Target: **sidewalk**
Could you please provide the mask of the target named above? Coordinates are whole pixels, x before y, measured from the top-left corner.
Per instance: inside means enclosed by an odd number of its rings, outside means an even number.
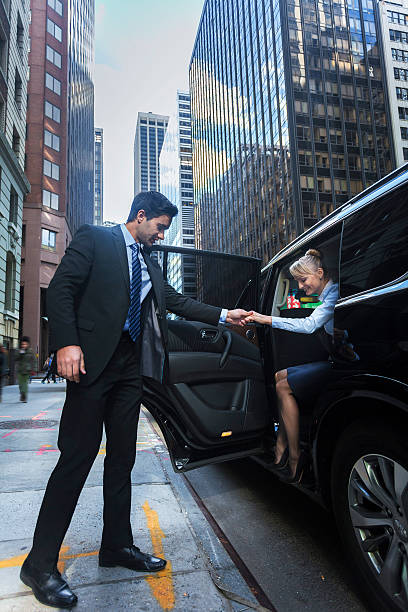
[[[132,475],[132,523],[135,543],[143,550],[168,559],[167,568],[158,574],[136,573],[123,568],[99,568],[97,558],[102,526],[102,475],[105,450],[104,441],[79,500],[78,506],[61,551],[59,567],[78,596],[79,602],[75,610],[92,612],[102,610],[117,612],[124,610],[156,612],[162,610],[219,612],[242,611],[249,608],[226,599],[214,584],[209,569],[209,562],[229,588],[250,601],[254,600],[249,590],[212,531],[209,525],[187,490],[180,476],[173,474],[166,448],[142,411],[139,428],[137,460]],[[65,394],[65,383],[41,385],[38,380],[30,385],[27,405],[19,402],[18,387],[4,387],[0,413],[0,612],[51,610],[37,602],[30,592],[19,580],[20,567],[31,545],[31,539],[47,479],[58,458],[57,439],[58,425]]]

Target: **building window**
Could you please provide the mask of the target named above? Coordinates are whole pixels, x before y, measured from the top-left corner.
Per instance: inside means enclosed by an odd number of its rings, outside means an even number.
[[[10,190],[10,197],[9,202],[10,206],[9,211],[9,222],[15,224],[13,225],[17,225],[18,215],[18,205],[19,207],[18,195],[15,189],[11,185]]]
[[[408,62],[408,51],[392,48],[392,57],[394,61],[404,62]]]
[[[49,6],[56,12],[60,15],[63,15],[63,6],[61,1],[59,0],[48,0],[48,6]]]
[[[47,45],[46,48],[46,57],[48,61],[49,61],[59,68],[61,68],[62,64],[62,55],[52,48],[51,46]]]
[[[15,126],[13,126],[13,127],[12,148],[16,156],[18,157],[20,152],[20,137]]]
[[[15,303],[16,281],[16,261],[12,253],[8,251],[6,261],[6,271],[5,294],[5,309],[9,311],[15,311]]]
[[[401,138],[405,140],[408,140],[408,127],[400,127],[401,134]]]
[[[399,117],[402,120],[408,120],[408,107],[398,107]]]
[[[60,42],[62,41],[62,29],[55,23],[50,19],[48,17],[47,22],[47,31]]]
[[[50,191],[43,189],[43,205],[47,206],[53,209],[58,210],[59,208],[59,195]]]
[[[15,85],[14,96],[17,107],[19,111],[21,111],[22,105],[22,80],[16,68],[15,75]]]
[[[388,18],[388,22],[393,23],[404,25],[408,25],[408,15],[402,14],[396,11],[387,10],[387,14]]]
[[[392,41],[407,44],[408,44],[408,32],[405,32],[391,29],[390,31],[389,29],[390,39]]]
[[[55,134],[54,134],[47,130],[44,130],[44,144],[47,146],[52,148],[57,151],[60,151],[60,137]]]
[[[7,38],[2,30],[0,28],[0,67],[5,77],[7,73],[8,48],[8,42]]]
[[[20,56],[22,57],[24,52],[24,29],[21,18],[19,13],[18,12],[17,19],[17,45]]]
[[[56,232],[46,229],[42,228],[42,235],[41,244],[42,248],[55,251],[56,249]]]
[[[61,113],[59,108],[51,103],[47,101],[45,101],[45,115],[53,120],[59,124],[61,119],[60,115]]]
[[[60,169],[59,165],[52,162],[44,158],[43,163],[43,171],[45,175],[52,178],[56,180],[59,180],[59,173]]]
[[[398,68],[394,68],[394,77],[397,81],[398,80],[408,81],[408,70],[406,69]]]
[[[403,147],[403,156],[405,161],[408,161],[408,149],[407,147]]]
[[[46,73],[45,83],[47,88],[48,88],[59,96],[61,93],[61,82],[50,74]]]
[[[396,93],[397,99],[402,100],[408,100],[408,89],[406,88],[397,87],[396,89]]]

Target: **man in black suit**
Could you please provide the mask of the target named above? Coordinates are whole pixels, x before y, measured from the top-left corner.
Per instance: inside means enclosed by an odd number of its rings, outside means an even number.
[[[145,249],[162,239],[178,209],[157,191],[137,194],[133,202],[127,223],[110,228],[85,225],[80,228],[68,248],[48,289],[48,308],[51,350],[56,352],[58,373],[67,379],[67,392],[60,425],[58,444],[61,455],[48,483],[35,530],[32,549],[23,565],[20,576],[23,582],[31,587],[38,600],[53,607],[70,608],[76,604],[77,598],[57,570],[58,554],[84,484],[99,449],[104,425],[107,439],[103,483],[104,505],[104,524],[99,559],[100,566],[121,566],[140,571],[158,571],[165,567],[165,561],[144,553],[134,546],[130,521],[131,491],[131,471],[135,461],[137,429],[142,390],[142,375],[165,381],[168,365],[166,309],[186,318],[215,325],[223,321],[241,325],[247,313],[241,309],[230,311],[200,303],[178,293],[164,281],[160,267],[150,259]]]

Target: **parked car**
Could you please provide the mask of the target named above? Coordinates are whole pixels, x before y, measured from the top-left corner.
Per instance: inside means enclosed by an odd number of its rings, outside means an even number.
[[[199,299],[230,308],[238,306],[277,316],[290,316],[284,308],[296,288],[288,266],[311,247],[323,250],[332,275],[338,279],[340,296],[334,313],[335,349],[332,355],[333,367],[338,373],[337,381],[317,391],[301,412],[301,444],[310,454],[310,468],[299,487],[315,496],[333,511],[348,555],[374,610],[402,611],[408,608],[408,163],[383,179],[320,221],[277,254],[262,271],[257,259],[158,246],[165,273],[184,257],[190,259]],[[267,468],[271,468],[271,434],[277,421],[274,373],[284,367],[328,358],[326,350],[318,337],[251,325],[236,329],[223,325],[214,327],[198,322],[171,320],[169,324],[170,378],[167,386],[161,386],[146,378],[144,403],[162,429],[175,471],[182,472],[212,463],[250,456]],[[307,316],[312,310],[299,307],[291,316]]]

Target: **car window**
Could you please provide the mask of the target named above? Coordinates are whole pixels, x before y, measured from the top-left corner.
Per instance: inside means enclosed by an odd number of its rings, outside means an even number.
[[[397,278],[408,271],[408,215],[407,204],[408,190],[406,185],[402,188],[369,205],[345,220],[340,270],[340,296],[345,297],[380,286]]]
[[[153,246],[153,255],[163,270],[164,276],[175,289],[185,295],[205,303],[230,309],[238,306],[247,310],[256,309],[259,301],[259,281],[261,261],[255,258],[182,248],[177,248],[164,245]]]

